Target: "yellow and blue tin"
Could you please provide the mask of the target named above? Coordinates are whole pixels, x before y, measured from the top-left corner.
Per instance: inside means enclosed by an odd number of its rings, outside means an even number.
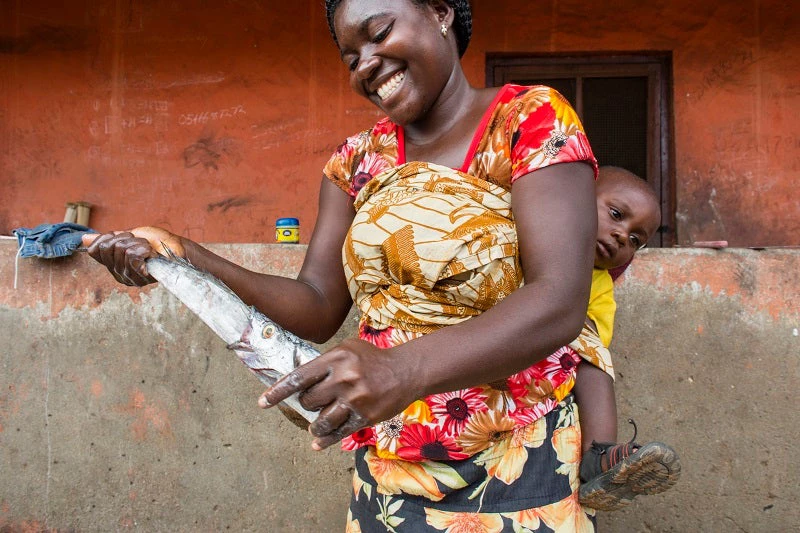
[[[299,243],[300,238],[299,235],[299,220],[296,218],[281,218],[276,221],[276,241],[279,243]]]

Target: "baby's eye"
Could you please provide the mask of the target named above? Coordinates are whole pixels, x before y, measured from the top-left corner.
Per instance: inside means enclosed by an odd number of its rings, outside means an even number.
[[[635,234],[630,236],[630,240],[632,245],[635,249],[639,249],[642,243],[640,238],[636,235]]]
[[[618,209],[611,207],[610,209],[610,213],[612,217],[616,220],[621,220],[622,216],[622,214]]]

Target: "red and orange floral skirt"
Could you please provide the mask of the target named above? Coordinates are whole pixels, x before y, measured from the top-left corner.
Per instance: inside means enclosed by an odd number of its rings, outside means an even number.
[[[570,395],[543,417],[524,427],[498,432],[494,443],[483,451],[465,459],[438,461],[409,461],[379,457],[374,446],[360,447],[356,451],[353,493],[347,519],[347,532],[394,532],[445,531],[450,533],[483,532],[547,532],[552,531],[591,532],[595,530],[593,512],[580,506],[577,497],[580,442],[577,408]],[[383,423],[395,426],[389,432],[402,431],[396,420]]]

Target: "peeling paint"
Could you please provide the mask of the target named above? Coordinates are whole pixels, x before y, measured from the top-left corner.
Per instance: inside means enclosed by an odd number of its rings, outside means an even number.
[[[4,533],[61,533],[62,530],[58,528],[50,528],[46,526],[46,523],[38,520],[25,520],[17,522],[7,522],[4,520],[0,520],[0,530]]]
[[[174,440],[174,437],[168,411],[165,407],[161,406],[156,403],[148,401],[142,391],[138,389],[134,389],[130,394],[128,403],[123,406],[118,406],[117,410],[134,418],[134,420],[130,425],[131,434],[136,441],[143,441],[147,439],[150,430],[153,429],[159,436]]]
[[[759,251],[743,249],[706,250],[686,248],[658,250],[643,250],[626,273],[623,283],[648,284],[668,293],[676,293],[687,291],[695,295],[706,294],[721,298],[730,298],[742,302],[745,307],[754,313],[766,313],[773,319],[794,317],[800,319],[800,296],[797,289],[800,285],[800,250],[763,250]]]
[[[100,380],[94,379],[91,384],[91,392],[92,396],[96,398],[100,398],[103,394],[103,385]]]

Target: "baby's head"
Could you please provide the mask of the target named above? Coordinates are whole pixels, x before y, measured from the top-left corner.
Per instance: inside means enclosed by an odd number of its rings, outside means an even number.
[[[624,265],[632,258],[635,252],[647,243],[650,238],[658,229],[661,217],[660,212],[659,201],[655,193],[646,182],[634,174],[622,168],[610,166],[600,167],[596,188],[596,194],[598,217],[598,233],[595,250],[595,267],[607,270]]]

